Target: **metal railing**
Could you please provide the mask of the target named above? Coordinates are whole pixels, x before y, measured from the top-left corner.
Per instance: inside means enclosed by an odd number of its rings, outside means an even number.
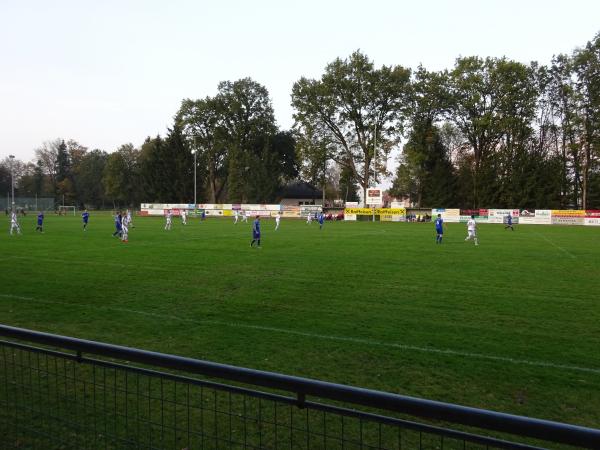
[[[561,445],[600,449],[600,430],[399,395],[281,374],[250,369],[0,325],[0,380],[0,448],[29,449],[238,449],[286,448],[295,449],[502,448],[527,449]],[[418,422],[408,416],[421,418]]]

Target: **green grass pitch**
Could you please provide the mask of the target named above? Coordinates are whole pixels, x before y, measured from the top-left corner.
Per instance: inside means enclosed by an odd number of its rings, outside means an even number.
[[[480,246],[465,241],[465,224],[448,224],[443,245],[436,245],[433,224],[380,223],[326,223],[322,231],[317,224],[283,219],[280,231],[274,232],[274,220],[263,220],[262,249],[250,248],[251,224],[236,224],[227,219],[191,220],[185,228],[176,217],[171,233],[163,230],[163,218],[136,218],[127,245],[112,237],[113,227],[111,216],[92,213],[88,232],[82,232],[80,217],[46,217],[44,234],[35,233],[35,216],[22,219],[23,236],[8,236],[8,219],[0,239],[0,323],[294,375],[596,427],[600,424],[600,229],[591,227],[516,226],[516,232],[505,231],[502,225],[479,225]]]

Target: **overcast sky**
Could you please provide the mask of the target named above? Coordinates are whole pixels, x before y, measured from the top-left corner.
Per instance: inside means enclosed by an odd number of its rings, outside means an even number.
[[[279,126],[285,128],[292,126],[291,87],[300,76],[320,77],[326,64],[359,48],[379,65],[399,64],[414,68],[420,63],[431,70],[451,68],[457,56],[506,56],[519,61],[548,63],[554,54],[567,53],[591,40],[600,29],[600,0],[555,0],[353,1],[302,0],[242,1],[126,1],[54,1],[0,0],[0,160],[12,153],[22,160],[30,160],[41,143],[58,138],[74,139],[85,146],[111,152],[129,141],[138,147],[148,135],[164,134],[183,98],[199,98],[216,93],[218,81],[250,77],[268,87]]]

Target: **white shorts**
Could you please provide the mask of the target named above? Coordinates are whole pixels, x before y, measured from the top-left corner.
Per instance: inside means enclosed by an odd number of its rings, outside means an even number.
[[[476,237],[476,231],[474,230],[468,230],[468,236],[469,238],[473,238]]]

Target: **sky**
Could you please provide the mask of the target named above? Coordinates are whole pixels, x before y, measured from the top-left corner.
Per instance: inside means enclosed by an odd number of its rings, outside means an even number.
[[[569,53],[584,44],[600,31],[600,0],[519,0],[339,1],[320,0],[184,1],[0,0],[0,160],[11,154],[24,161],[33,160],[35,149],[56,138],[73,139],[91,149],[97,148],[110,152],[129,142],[139,147],[147,136],[165,135],[183,98],[200,98],[216,95],[218,82],[250,77],[268,88],[279,127],[289,129],[293,123],[290,95],[293,84],[301,77],[320,78],[326,65],[338,57],[345,58],[358,49],[369,56],[377,66],[398,64],[415,69],[420,63],[430,70],[451,69],[457,56],[505,56],[521,62],[537,61],[546,65],[556,53]]]

